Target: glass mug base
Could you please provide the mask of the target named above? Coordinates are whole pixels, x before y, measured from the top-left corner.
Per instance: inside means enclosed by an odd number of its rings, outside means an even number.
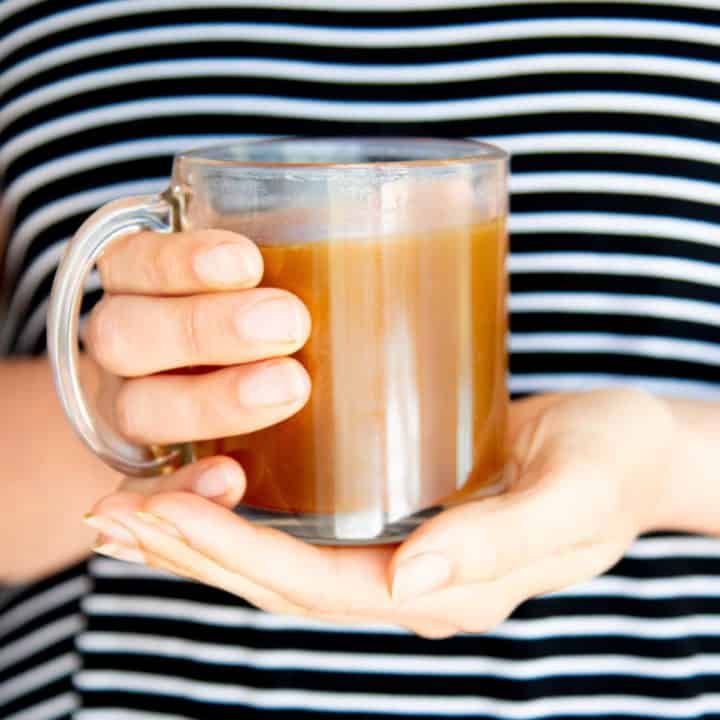
[[[500,474],[490,483],[466,495],[457,503],[439,504],[399,519],[393,519],[386,513],[363,511],[344,513],[296,513],[258,508],[242,504],[235,508],[235,513],[251,523],[280,530],[299,539],[316,545],[337,546],[368,546],[400,543],[406,539],[415,529],[443,511],[462,503],[501,494],[508,488],[508,482],[504,475]]]

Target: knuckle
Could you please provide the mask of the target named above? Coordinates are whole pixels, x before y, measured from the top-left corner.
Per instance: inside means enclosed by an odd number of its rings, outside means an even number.
[[[249,413],[236,399],[239,395],[237,391],[238,379],[243,370],[236,368],[225,368],[214,372],[217,376],[206,379],[197,378],[192,381],[197,389],[186,393],[176,404],[177,419],[196,434],[191,437],[200,436],[205,428],[222,428],[225,435],[236,435],[242,433]]]
[[[136,255],[136,248],[145,246],[145,243],[137,242],[142,239],[142,233],[125,234],[115,239],[101,255],[96,263],[103,287],[116,292],[132,291],[136,283],[139,274],[145,272],[146,263],[137,263],[132,262]],[[130,260],[131,266],[127,267]]]
[[[150,261],[147,265],[149,287],[153,287],[162,290],[174,290],[177,283],[178,266],[177,249],[177,244],[163,234],[158,234],[152,246]]]
[[[205,303],[199,298],[193,298],[189,303],[184,315],[183,331],[184,339],[190,358],[194,360],[198,360],[202,358],[203,354],[202,350],[203,344],[204,329],[208,320],[208,315]]]
[[[105,295],[95,307],[91,313],[85,329],[85,338],[88,351],[99,365],[110,372],[121,376],[124,369],[121,332],[119,317],[121,310],[121,301],[117,296]]]

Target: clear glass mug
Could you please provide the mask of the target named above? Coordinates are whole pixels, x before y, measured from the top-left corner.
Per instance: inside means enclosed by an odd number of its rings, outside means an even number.
[[[508,397],[506,377],[506,274],[507,154],[492,146],[469,141],[422,139],[316,139],[290,138],[195,150],[176,156],[169,188],[159,196],[125,199],[105,206],[85,222],[70,245],[55,279],[48,321],[48,346],[58,392],[68,418],[84,442],[111,466],[128,475],[151,476],[208,455],[225,454],[237,458],[246,472],[249,487],[237,512],[255,522],[277,527],[311,542],[331,544],[383,543],[401,540],[422,521],[449,504],[500,491]],[[113,432],[88,402],[78,376],[78,321],[84,279],[101,253],[117,236],[142,229],[166,232],[219,227],[244,234],[259,244],[265,263],[263,285],[284,288],[298,295],[310,309],[313,325],[309,341],[295,356],[307,367],[313,384],[310,401],[297,415],[275,426],[245,435],[168,447],[137,447]]]

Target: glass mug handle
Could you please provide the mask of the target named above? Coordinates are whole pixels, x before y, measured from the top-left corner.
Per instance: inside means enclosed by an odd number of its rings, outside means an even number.
[[[163,194],[128,198],[109,203],[90,216],[81,226],[67,248],[54,280],[47,320],[47,345],[56,388],[63,408],[74,429],[89,448],[109,465],[122,473],[135,476],[153,476],[178,465],[182,451],[179,447],[169,449],[162,455],[157,455],[148,448],[132,444],[122,437],[91,411],[81,385],[78,370],[79,357],[78,344],[79,317],[85,280],[96,261],[110,244],[121,236],[142,230],[170,233],[173,229],[173,207]]]

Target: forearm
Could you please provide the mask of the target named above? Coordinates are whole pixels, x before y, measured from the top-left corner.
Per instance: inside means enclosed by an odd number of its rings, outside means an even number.
[[[82,516],[98,499],[116,488],[120,477],[87,451],[71,430],[56,397],[47,360],[19,359],[0,363],[0,396],[2,400],[0,419],[0,563],[0,582],[21,582],[40,577],[87,555],[95,534],[81,522]]]
[[[675,419],[676,431],[675,462],[659,513],[657,529],[675,530],[720,536],[720,403],[674,399],[668,401]]]

